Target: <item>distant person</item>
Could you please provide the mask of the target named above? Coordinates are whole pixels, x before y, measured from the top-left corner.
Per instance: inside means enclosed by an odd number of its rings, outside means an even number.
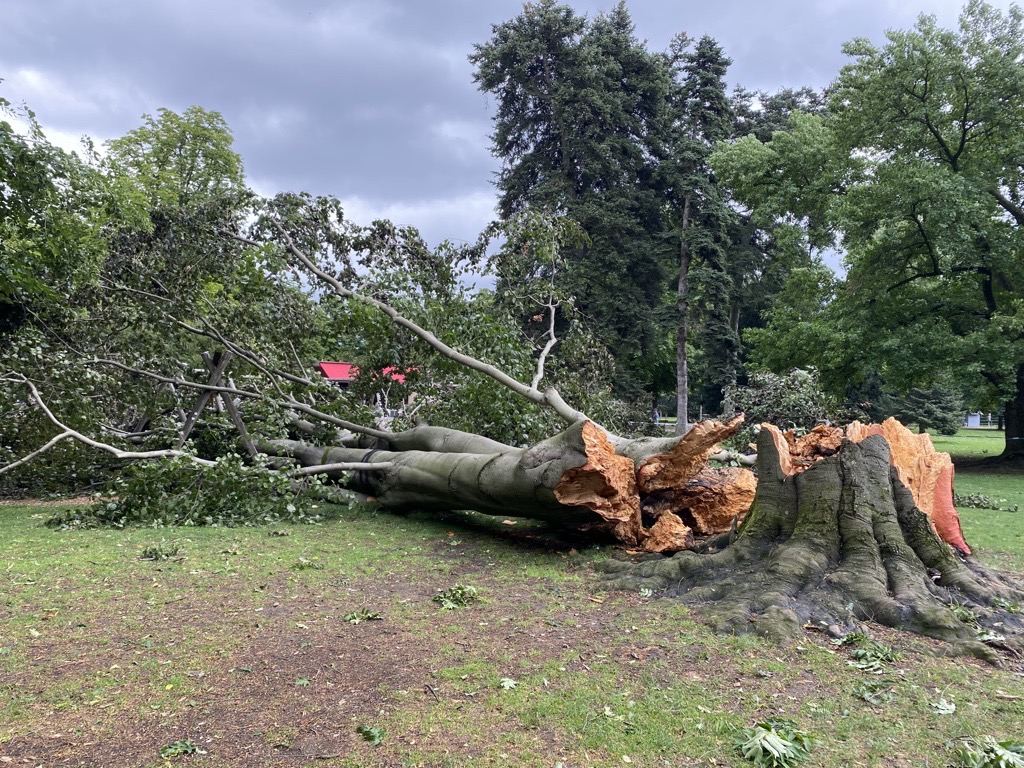
[[[653,412],[653,421],[656,426],[660,423],[660,415],[659,411],[656,407]]]

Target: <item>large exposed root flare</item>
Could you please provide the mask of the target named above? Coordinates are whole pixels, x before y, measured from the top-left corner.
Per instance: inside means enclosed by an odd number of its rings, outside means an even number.
[[[710,555],[684,551],[670,558],[649,558],[639,563],[616,562],[605,566],[607,584],[614,588],[650,588],[706,607],[709,619],[720,631],[752,632],[779,640],[797,634],[808,624],[837,635],[870,621],[947,641],[952,651],[998,660],[997,652],[1020,653],[1024,646],[1024,618],[1014,607],[1024,605],[1024,588],[1010,576],[995,573],[945,543],[938,535],[892,458],[889,444],[882,433],[842,441],[835,453],[800,466],[792,458],[791,443],[776,430],[764,429],[758,439],[759,484],[750,512],[732,544]]]

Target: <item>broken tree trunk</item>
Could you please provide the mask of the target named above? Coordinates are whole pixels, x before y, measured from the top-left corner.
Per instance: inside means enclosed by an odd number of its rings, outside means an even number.
[[[378,441],[383,448],[325,448],[279,440],[261,449],[291,456],[308,465],[348,462],[387,465],[381,472],[359,472],[347,482],[391,510],[471,510],[608,530],[633,552],[676,554],[638,563],[617,562],[607,565],[612,588],[652,588],[689,601],[707,603],[713,622],[724,632],[751,631],[781,640],[810,625],[840,636],[868,620],[949,641],[960,651],[995,660],[994,645],[1019,652],[1024,644],[1024,619],[1013,607],[1024,604],[1024,587],[988,569],[971,556],[952,504],[952,465],[947,455],[935,452],[928,437],[914,435],[893,420],[880,425],[853,424],[846,428],[820,427],[800,438],[765,424],[758,439],[757,482],[746,469],[709,470],[706,463],[719,441],[739,428],[739,419],[727,424],[705,421],[680,438],[611,441],[594,423],[584,420],[534,447],[518,449],[449,430],[421,427]],[[694,551],[694,533],[720,535]],[[965,610],[975,619],[964,623]]]
[[[608,564],[609,585],[615,588],[652,588],[694,603],[706,603],[714,625],[727,632],[753,632],[778,639],[790,637],[809,624],[838,636],[852,630],[858,621],[871,621],[949,641],[957,650],[994,660],[993,644],[1019,653],[1024,643],[1024,619],[1013,606],[1024,604],[1024,588],[1006,576],[991,571],[962,550],[958,552],[942,540],[901,475],[900,458],[887,441],[884,428],[852,429],[854,439],[845,438],[823,451],[832,455],[809,460],[801,445],[797,457],[790,454],[790,443],[777,429],[765,427],[758,438],[758,483],[755,500],[742,526],[722,550],[700,554],[690,551],[640,563],[615,562]],[[964,623],[948,606],[968,608],[975,621]],[[890,424],[890,438],[899,442]]]
[[[668,489],[682,487],[701,473],[717,441],[734,433],[743,419],[739,417],[728,423],[703,422],[682,438],[612,442],[593,422],[581,421],[556,436],[529,448],[514,448],[477,436],[436,427],[420,427],[373,441],[370,447],[323,447],[290,440],[269,441],[259,447],[269,454],[290,456],[305,466],[354,463],[387,465],[379,471],[337,472],[333,476],[354,490],[370,495],[383,507],[394,511],[425,510],[472,510],[492,515],[515,516],[607,530],[626,546],[650,552],[675,552],[694,545],[693,531],[678,514],[687,494],[673,496],[669,504],[664,498],[656,514],[642,515],[643,501]],[[706,475],[697,490],[707,496],[713,478]]]

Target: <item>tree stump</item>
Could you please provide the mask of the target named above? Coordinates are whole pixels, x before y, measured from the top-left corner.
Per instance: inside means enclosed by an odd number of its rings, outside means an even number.
[[[857,428],[816,457],[808,457],[806,444],[796,456],[790,454],[790,442],[775,428],[765,427],[758,438],[758,484],[754,502],[744,522],[723,550],[707,553],[683,551],[671,557],[637,563],[614,561],[606,565],[608,587],[620,589],[650,588],[689,602],[704,604],[715,627],[724,632],[752,632],[778,640],[792,637],[808,626],[840,636],[869,621],[951,642],[957,651],[996,661],[995,647],[1019,654],[1024,640],[1024,588],[1011,577],[990,570],[971,556],[966,545],[955,548],[941,538],[918,500],[945,494],[945,461],[934,457],[912,465],[929,469],[916,498],[912,487],[922,479],[902,466],[907,456],[894,455],[885,434],[898,443],[898,430],[887,428]],[[966,608],[975,619],[961,621]]]

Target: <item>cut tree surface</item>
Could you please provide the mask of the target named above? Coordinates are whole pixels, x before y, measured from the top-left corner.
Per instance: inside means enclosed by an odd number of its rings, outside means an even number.
[[[644,515],[660,521],[665,514],[677,515],[690,526],[697,535],[705,536],[727,532],[735,523],[741,522],[749,509],[755,496],[757,481],[753,472],[744,468],[716,468],[704,467],[696,476],[688,480],[682,487],[661,491],[645,498],[642,507]]]

